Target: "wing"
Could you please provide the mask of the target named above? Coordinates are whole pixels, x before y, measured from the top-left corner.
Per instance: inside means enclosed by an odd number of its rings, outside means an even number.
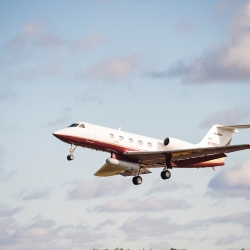
[[[94,175],[97,176],[104,177],[113,176],[125,171],[128,168],[117,166],[116,166],[105,163]]]
[[[132,170],[127,170],[127,168],[125,167],[116,166],[105,163],[94,175],[96,176],[103,177],[107,177],[117,175],[119,174],[125,176],[134,176],[136,173]],[[144,168],[142,170],[141,168],[140,174],[146,174],[151,173],[148,169]]]
[[[239,145],[225,146],[215,147],[197,148],[177,150],[167,151],[157,151],[149,152],[151,151],[135,152],[125,152],[124,154],[128,156],[131,159],[135,161],[140,162],[143,164],[150,165],[156,164],[163,165],[165,164],[165,157],[168,153],[172,155],[171,161],[175,163],[177,166],[181,166],[193,164],[220,158],[226,157],[225,153],[228,153],[248,149],[250,148],[250,144],[243,144]]]

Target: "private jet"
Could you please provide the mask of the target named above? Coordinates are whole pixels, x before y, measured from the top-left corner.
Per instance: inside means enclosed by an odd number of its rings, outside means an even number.
[[[194,144],[181,140],[170,137],[161,140],[123,131],[104,127],[84,122],[76,122],[69,126],[53,133],[53,135],[62,141],[71,145],[70,154],[66,157],[71,162],[74,158],[74,152],[77,147],[82,147],[105,152],[110,153],[110,157],[106,159],[106,163],[94,174],[96,176],[105,177],[117,175],[128,176],[133,176],[132,181],[134,185],[140,185],[142,182],[142,178],[140,175],[151,173],[150,168],[162,168],[161,177],[164,180],[171,178],[170,168],[201,168],[210,167],[215,171],[215,167],[224,165],[224,160],[228,153],[248,149],[250,148],[250,144],[230,145],[234,133],[241,129],[250,128],[250,125],[232,125],[228,126],[220,125],[214,125],[205,136],[198,144]]]

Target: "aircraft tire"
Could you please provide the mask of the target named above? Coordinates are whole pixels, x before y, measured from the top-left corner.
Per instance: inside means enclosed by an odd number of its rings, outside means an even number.
[[[164,180],[168,179],[172,176],[171,175],[170,171],[166,170],[165,170],[161,172],[161,178]]]
[[[132,178],[132,181],[134,185],[140,185],[142,183],[142,179],[141,176],[136,176]]]
[[[70,161],[74,159],[74,156],[72,155],[68,155],[67,157],[68,161]]]

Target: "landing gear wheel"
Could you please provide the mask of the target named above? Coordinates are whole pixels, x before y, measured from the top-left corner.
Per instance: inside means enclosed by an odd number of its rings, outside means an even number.
[[[74,156],[72,155],[68,155],[67,158],[69,161],[74,160]]]
[[[132,181],[134,185],[140,185],[142,182],[142,178],[140,176],[137,176],[133,177]]]
[[[171,175],[170,171],[166,170],[163,170],[161,173],[161,177],[163,180],[168,179],[172,176]]]

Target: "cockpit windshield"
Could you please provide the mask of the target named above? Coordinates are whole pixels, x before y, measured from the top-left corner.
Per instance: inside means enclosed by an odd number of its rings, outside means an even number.
[[[80,124],[79,123],[75,123],[73,124],[72,124],[69,126],[67,127],[76,127]]]
[[[76,123],[72,124],[69,126],[67,127],[76,127],[85,128],[85,125],[83,124]]]

